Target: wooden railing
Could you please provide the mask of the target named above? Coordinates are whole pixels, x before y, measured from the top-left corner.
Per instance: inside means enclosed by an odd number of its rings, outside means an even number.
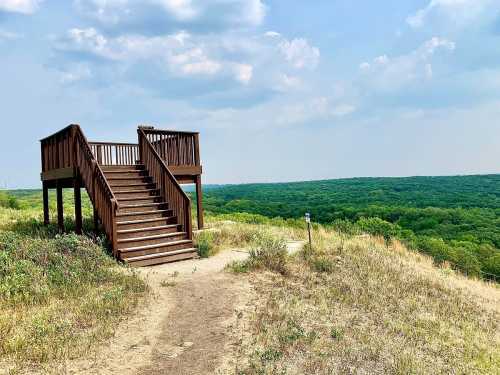
[[[42,147],[42,171],[47,172],[54,169],[67,168],[74,168],[75,178],[81,178],[106,233],[113,246],[113,250],[116,250],[116,222],[115,215],[118,208],[118,203],[106,178],[94,155],[88,142],[81,129],[78,125],[70,125],[64,129],[41,141]]]
[[[139,145],[141,160],[149,174],[157,185],[162,195],[168,203],[169,207],[178,218],[178,223],[183,225],[183,229],[188,235],[189,239],[192,239],[191,203],[189,198],[183,190],[169,169],[164,159],[153,145],[150,139],[153,134],[154,130],[139,127],[138,132]],[[162,131],[157,132],[162,133]]]
[[[130,143],[102,142],[89,142],[90,147],[94,156],[100,165],[133,165],[140,159],[138,145]]]
[[[196,132],[189,132],[165,130],[157,130],[153,128],[142,127],[144,133],[149,142],[153,145],[156,151],[165,162],[167,166],[200,166],[199,143],[199,134]]]
[[[57,169],[70,168],[74,167],[72,148],[73,144],[72,131],[73,124],[54,134],[41,140],[41,146],[42,168],[42,172],[46,172]]]

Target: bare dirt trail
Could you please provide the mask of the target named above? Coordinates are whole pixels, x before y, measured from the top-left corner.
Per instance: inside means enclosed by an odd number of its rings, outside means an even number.
[[[225,250],[211,258],[187,261],[139,269],[140,275],[146,279],[152,291],[152,296],[143,308],[139,308],[137,313],[122,323],[108,344],[99,349],[95,357],[74,362],[62,369],[61,373],[72,374],[117,374],[124,375],[173,374],[177,375],[188,374],[228,374],[232,355],[238,344],[238,339],[242,334],[243,323],[254,309],[253,304],[255,297],[248,278],[233,275],[224,271],[224,267],[232,261],[245,259],[249,253],[244,250]],[[290,241],[288,245],[289,252],[293,253],[301,248],[302,242]]]

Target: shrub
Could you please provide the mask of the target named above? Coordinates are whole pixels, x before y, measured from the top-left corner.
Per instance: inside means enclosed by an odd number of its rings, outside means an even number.
[[[0,191],[0,207],[10,208],[15,209],[19,209],[19,203],[16,198],[4,191]]]
[[[368,218],[361,218],[356,222],[356,226],[363,232],[371,235],[385,237],[383,238],[387,241],[393,237],[397,237],[401,231],[401,229],[398,225],[388,222],[377,217],[372,217]]]
[[[254,270],[261,269],[265,269],[285,275],[288,273],[287,261],[288,257],[286,242],[282,239],[273,237],[269,235],[261,234],[261,236],[255,239],[254,247],[249,251],[249,258],[243,261],[236,261],[229,264],[227,268],[233,272],[240,273],[245,273]]]
[[[283,275],[287,274],[288,271],[287,266],[287,258],[288,256],[286,242],[282,239],[269,236],[264,236],[258,240],[257,245],[250,252],[249,262],[250,268],[255,269],[263,268],[272,271],[277,272]]]
[[[335,266],[335,263],[329,258],[325,256],[320,256],[318,257],[314,257],[310,259],[309,264],[312,269],[317,272],[324,273],[329,273],[333,271]]]
[[[207,258],[210,256],[214,255],[215,251],[214,244],[214,234],[208,231],[204,231],[196,235],[195,243],[198,250],[198,255],[202,258]]]
[[[500,281],[500,253],[497,253],[486,260],[483,267],[483,271],[487,273],[487,277],[493,277],[496,281]]]

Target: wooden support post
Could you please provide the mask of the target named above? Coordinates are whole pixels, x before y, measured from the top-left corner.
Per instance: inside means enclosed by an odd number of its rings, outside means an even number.
[[[44,225],[48,225],[50,221],[49,212],[49,201],[48,190],[48,186],[46,182],[43,182],[43,209]]]
[[[94,223],[94,230],[97,234],[99,230],[99,220],[98,213],[94,205],[93,215]]]
[[[196,188],[197,208],[197,215],[198,229],[203,229],[204,225],[203,215],[202,194],[201,175],[197,175],[196,178]]]
[[[63,205],[63,191],[62,186],[58,181],[56,190],[57,192],[57,216],[58,226],[60,233],[64,232],[64,226]]]
[[[81,235],[82,233],[82,217],[81,196],[81,186],[79,177],[77,176],[74,180],[74,193],[75,215],[75,231],[76,233]]]

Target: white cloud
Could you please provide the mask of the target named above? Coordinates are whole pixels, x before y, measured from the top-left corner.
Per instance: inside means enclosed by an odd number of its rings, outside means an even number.
[[[266,13],[266,8],[261,0],[74,0],[76,8],[82,13],[95,19],[108,26],[118,25],[122,22],[131,21],[136,24],[139,19],[146,28],[150,19],[155,18],[160,14],[170,17],[172,21],[183,23],[186,27],[190,24],[207,22],[212,25],[217,24],[223,26],[235,27],[258,26],[263,23]],[[169,19],[165,19],[165,24],[169,23]]]
[[[119,23],[122,19],[131,13],[129,6],[129,0],[74,0],[74,4],[77,10],[82,13],[90,16],[96,19],[103,24],[112,25]]]
[[[299,77],[286,74],[281,74],[278,83],[275,88],[277,90],[283,92],[287,92],[300,88],[302,85],[302,81]]]
[[[319,62],[320,56],[320,52],[318,48],[310,45],[306,39],[301,38],[297,38],[290,41],[284,40],[279,44],[279,48],[286,60],[290,62],[295,68],[300,69],[302,68],[315,69]]]
[[[397,90],[411,83],[419,81],[421,79],[430,79],[433,77],[432,58],[438,50],[455,51],[455,43],[446,39],[437,37],[433,37],[417,49],[408,54],[391,58],[385,55],[375,58],[372,64],[366,62],[361,64],[360,68],[364,73],[364,77],[367,81],[368,85],[378,90],[387,91]]]
[[[61,51],[70,51],[83,52],[107,60],[126,63],[156,64],[175,76],[210,76],[219,75],[229,77],[243,84],[248,84],[253,76],[253,66],[247,63],[216,58],[210,55],[221,55],[217,45],[212,45],[205,40],[201,41],[184,32],[158,37],[147,37],[135,35],[127,35],[115,37],[106,37],[94,28],[80,29],[75,28],[69,30],[64,38],[55,41],[55,48]]]
[[[374,59],[374,63],[380,65],[385,65],[389,63],[389,59],[386,55],[382,55],[382,56],[377,57]]]
[[[74,66],[72,66],[60,73],[60,82],[63,84],[70,84],[79,81],[91,78],[92,77],[92,73],[89,67],[85,64],[77,64]]]
[[[364,71],[366,71],[370,69],[371,67],[370,63],[366,62],[364,62],[360,64],[360,69]]]
[[[201,48],[195,48],[185,52],[167,57],[169,63],[172,70],[178,70],[187,75],[213,75],[217,73],[221,70],[222,66],[220,62],[208,58],[205,53]]]
[[[200,9],[196,8],[191,0],[152,0],[152,2],[161,5],[165,10],[173,15],[177,19],[182,21],[186,21],[195,19],[199,15]]]
[[[44,0],[0,0],[0,11],[15,12],[17,13],[30,14],[34,13],[42,2]]]
[[[5,40],[13,40],[23,37],[20,34],[3,30],[0,29],[0,41]]]
[[[275,37],[280,37],[281,35],[280,33],[273,31],[266,31],[264,35],[268,37],[274,38]]]
[[[263,23],[266,13],[266,8],[261,0],[244,0],[241,5],[242,9],[241,16],[239,22],[253,26],[257,26]]]
[[[244,84],[248,84],[251,80],[253,75],[253,66],[248,64],[235,64],[233,70],[234,68],[234,71],[235,79]]]
[[[444,17],[451,21],[456,25],[459,25],[470,22],[486,12],[492,12],[494,7],[499,8],[498,0],[431,0],[426,7],[418,10],[413,14],[407,17],[407,23],[413,28],[421,28],[433,17],[438,17],[438,20],[443,17]]]

